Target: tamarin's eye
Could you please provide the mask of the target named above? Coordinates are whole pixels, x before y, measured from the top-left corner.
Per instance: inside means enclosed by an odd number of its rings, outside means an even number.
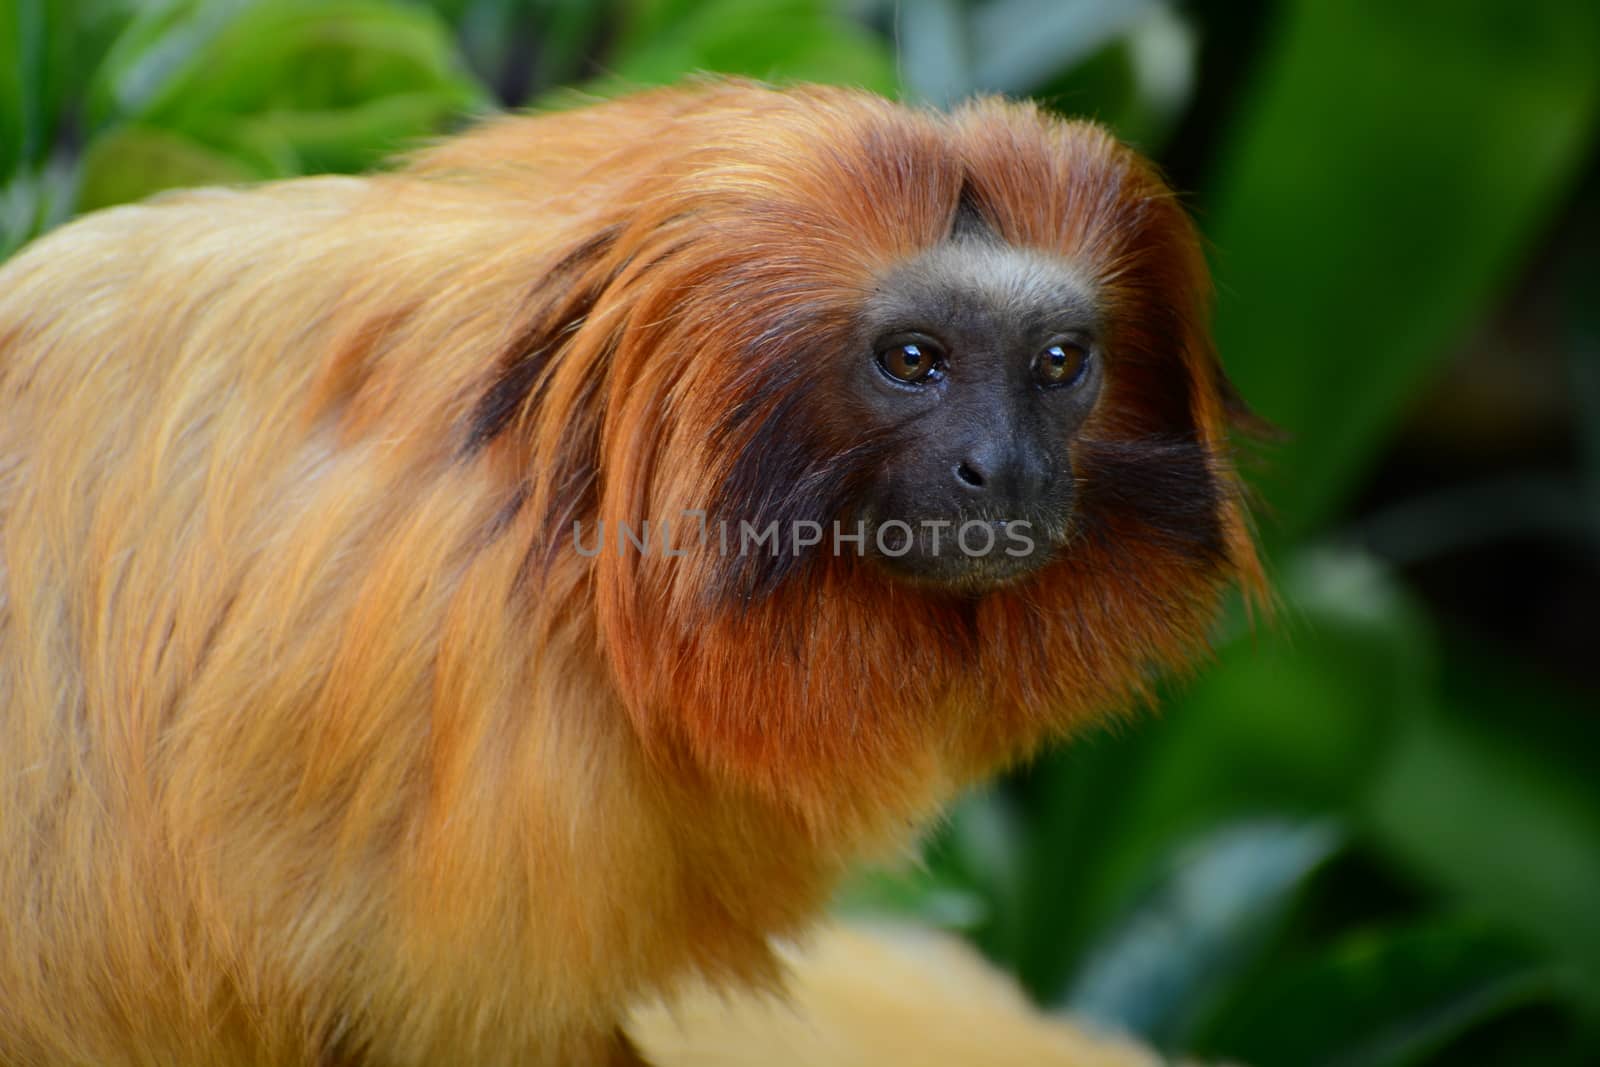
[[[1086,348],[1072,341],[1063,340],[1051,344],[1036,356],[1033,365],[1034,377],[1043,386],[1061,386],[1073,384],[1081,377],[1088,362],[1088,352]]]
[[[943,353],[937,344],[923,337],[912,340],[892,340],[880,346],[877,352],[877,362],[885,374],[900,382],[912,384],[921,384],[937,380],[942,374]]]

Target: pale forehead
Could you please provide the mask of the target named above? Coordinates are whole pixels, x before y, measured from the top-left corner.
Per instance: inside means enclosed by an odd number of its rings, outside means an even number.
[[[1091,327],[1100,320],[1096,289],[1088,273],[1065,258],[1014,246],[992,238],[954,237],[896,266],[882,276],[867,302],[873,318],[893,319],[899,314],[924,315],[935,312],[959,320],[975,316],[1024,324],[1046,319],[1074,329]]]

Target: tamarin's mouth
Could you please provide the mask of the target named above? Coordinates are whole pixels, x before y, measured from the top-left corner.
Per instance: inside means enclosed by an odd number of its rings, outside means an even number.
[[[949,519],[875,520],[867,523],[867,556],[892,576],[919,585],[940,586],[963,592],[981,592],[1024,579],[1057,558],[1059,522],[1046,523],[1035,518],[996,519],[973,517]]]

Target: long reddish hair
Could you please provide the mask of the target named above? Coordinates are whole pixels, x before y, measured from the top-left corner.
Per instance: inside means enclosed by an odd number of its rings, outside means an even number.
[[[1054,119],[1027,105],[982,100],[947,116],[904,109],[862,94],[818,87],[783,93],[725,84],[654,98],[675,105],[642,148],[618,137],[625,184],[557,255],[471,424],[471,448],[495,455],[515,492],[534,568],[579,567],[617,688],[640,735],[829,819],[929,777],[929,759],[972,776],[1142,694],[1154,676],[1192,659],[1225,583],[1260,581],[1228,442],[1231,394],[1209,343],[1207,270],[1190,220],[1149,165],[1094,125]],[[898,262],[945,239],[961,209],[972,210],[1005,242],[1061,257],[1088,278],[1110,324],[1108,386],[1074,467],[1084,503],[1072,549],[1038,576],[977,598],[903,587],[861,560],[827,551],[723,554],[713,540],[691,542],[688,558],[608,549],[584,564],[571,558],[572,522],[618,531],[697,509],[725,522],[830,524],[893,442],[862,438],[838,389],[854,317],[877,279]],[[446,172],[461,155],[527,157],[512,126],[458,142],[420,162],[429,172]],[[595,108],[626,125],[651,96]],[[641,167],[626,157],[633,151],[664,154]]]

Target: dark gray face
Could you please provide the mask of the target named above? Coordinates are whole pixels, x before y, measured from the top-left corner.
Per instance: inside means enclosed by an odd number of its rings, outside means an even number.
[[[1065,541],[1075,505],[1071,461],[1074,439],[1100,394],[1105,374],[1097,339],[1101,328],[1093,291],[1065,262],[1003,244],[989,235],[958,235],[886,275],[867,305],[862,319],[860,356],[853,370],[856,394],[874,428],[890,429],[895,449],[879,470],[862,509],[869,533],[867,551],[894,574],[918,581],[981,589],[1042,567]]]

